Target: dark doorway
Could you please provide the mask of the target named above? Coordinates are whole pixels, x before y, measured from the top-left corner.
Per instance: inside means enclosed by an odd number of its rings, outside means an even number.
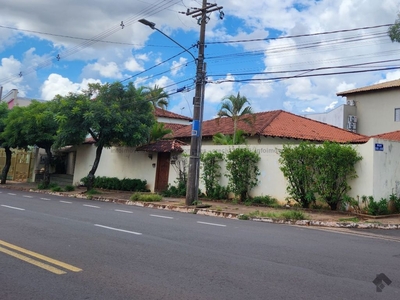
[[[169,172],[170,164],[170,153],[168,152],[165,153],[161,152],[159,153],[158,154],[157,165],[155,183],[155,192],[160,192],[166,190],[168,187]]]

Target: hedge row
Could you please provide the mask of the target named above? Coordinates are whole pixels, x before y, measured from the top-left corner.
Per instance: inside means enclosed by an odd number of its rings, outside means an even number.
[[[146,187],[148,181],[137,179],[128,179],[130,178],[119,179],[115,177],[95,177],[93,188],[97,188],[113,190],[129,191],[140,192],[147,192],[148,190]],[[87,184],[87,177],[80,179],[86,187]]]

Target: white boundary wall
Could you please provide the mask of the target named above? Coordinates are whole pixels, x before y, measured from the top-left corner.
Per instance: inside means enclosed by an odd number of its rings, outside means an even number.
[[[391,193],[400,194],[400,142],[391,141],[371,138],[366,144],[352,145],[364,159],[355,166],[359,177],[349,182],[353,189],[347,194],[357,199],[363,195],[372,196],[377,200],[381,198],[388,198]],[[96,176],[102,176],[124,178],[135,178],[147,180],[149,189],[153,192],[156,172],[157,154],[153,153],[153,159],[148,158],[148,152],[136,152],[134,148],[104,148]],[[256,150],[260,155],[261,159],[259,165],[260,172],[259,185],[251,191],[251,195],[269,195],[283,202],[288,195],[286,191],[287,182],[280,169],[279,158],[279,152],[285,142],[295,145],[300,142],[281,139],[261,139],[262,145],[253,141],[247,146],[240,146]],[[94,145],[80,145],[77,150],[73,183],[79,183],[80,179],[87,175],[94,161],[96,148]],[[175,185],[179,173],[177,168],[178,164],[171,164],[169,172],[169,183]],[[228,152],[231,146],[223,146],[202,144],[202,152],[215,150]],[[184,154],[178,156],[179,160],[188,160],[189,146],[183,146]],[[227,186],[229,180],[222,175],[221,185]],[[375,151],[375,144],[383,144],[383,151]],[[222,163],[222,172],[226,174],[225,163]],[[200,179],[200,189],[204,192],[204,185]]]

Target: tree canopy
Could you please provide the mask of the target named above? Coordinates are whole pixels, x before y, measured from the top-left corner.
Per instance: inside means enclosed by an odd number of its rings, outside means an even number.
[[[397,19],[393,25],[389,27],[388,32],[388,34],[392,42],[400,42],[400,14],[398,14]]]
[[[252,109],[249,102],[245,96],[241,96],[239,92],[238,92],[237,96],[231,95],[223,99],[221,107],[218,113],[217,113],[219,118],[226,117],[231,118],[233,122],[234,127],[233,134],[233,144],[237,144],[237,125],[239,121],[243,121],[251,125],[252,121],[249,117],[252,113]]]
[[[104,147],[120,146],[137,146],[147,142],[151,128],[155,121],[151,104],[137,88],[131,83],[125,86],[118,82],[110,84],[90,84],[88,90],[81,94],[70,94],[65,97],[58,96],[55,98],[58,112],[56,118],[59,123],[58,139],[56,145],[59,147],[69,145],[74,145],[81,144],[87,136],[92,138],[96,146],[96,156],[92,168],[89,172],[88,177],[88,189],[91,189],[96,171],[100,160],[102,151]]]

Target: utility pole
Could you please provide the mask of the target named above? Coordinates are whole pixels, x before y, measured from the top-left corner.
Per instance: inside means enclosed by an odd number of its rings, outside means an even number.
[[[186,199],[185,204],[188,206],[194,204],[198,199],[201,148],[202,138],[202,126],[204,106],[204,91],[206,75],[206,66],[204,60],[205,37],[206,25],[209,19],[207,14],[218,10],[220,11],[220,18],[223,19],[223,13],[221,10],[223,7],[216,4],[207,3],[207,0],[203,0],[202,4],[202,8],[187,9],[186,15],[197,19],[200,26],[200,38],[198,44],[198,56],[196,70],[196,82],[195,95],[193,101],[193,119],[191,137],[190,151],[188,177]]]

